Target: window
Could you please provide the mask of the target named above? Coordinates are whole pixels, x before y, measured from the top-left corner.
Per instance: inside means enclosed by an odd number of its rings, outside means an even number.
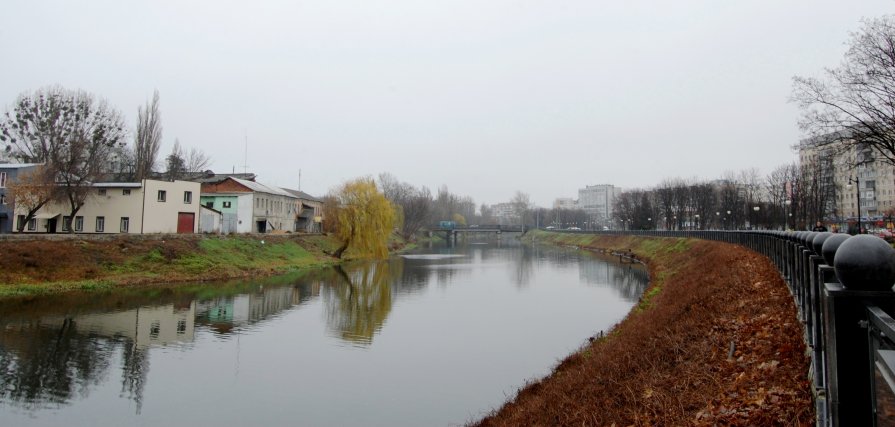
[[[131,194],[131,190],[129,189],[123,189],[122,191],[122,195],[125,196],[129,196]]]
[[[214,202],[213,201],[209,201],[205,203],[205,206],[208,208],[213,209],[214,206]]]
[[[74,231],[79,232],[83,231],[84,216],[76,216],[75,219]]]
[[[158,195],[157,200],[160,202],[165,202],[166,200],[166,191],[164,190],[158,190]]]
[[[17,218],[17,227],[20,226],[24,226],[25,220],[25,215],[18,215]]]
[[[5,194],[1,194],[3,195],[0,195],[0,204],[6,205],[7,203],[7,199]]]
[[[36,220],[37,219],[33,218],[28,222],[27,229],[30,231],[35,231],[36,229]]]
[[[184,334],[186,331],[186,320],[178,320],[177,327],[177,334]]]
[[[231,206],[231,202],[229,201],[225,201],[222,204],[224,209],[225,208],[230,208]]]
[[[106,194],[106,189],[100,189],[99,188],[98,193],[100,196],[105,196]]]
[[[95,231],[98,232],[104,232],[104,217],[99,215],[96,219],[96,227]]]
[[[185,191],[183,200],[185,204],[191,204],[192,200],[192,192],[190,191]]]
[[[69,216],[65,216],[63,217],[62,226],[62,231],[69,231],[71,227],[71,217]]]
[[[4,188],[6,187],[7,179],[7,173],[5,172],[0,172],[0,188]]]

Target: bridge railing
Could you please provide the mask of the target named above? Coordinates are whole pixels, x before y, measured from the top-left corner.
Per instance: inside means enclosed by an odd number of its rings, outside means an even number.
[[[559,231],[566,233],[696,238],[726,242],[745,246],[768,257],[777,267],[788,286],[798,309],[798,316],[804,327],[804,339],[810,351],[811,364],[810,377],[813,384],[818,426],[895,425],[895,321],[892,316],[895,312],[895,249],[882,239],[869,235],[853,236],[823,232],[733,231],[704,230],[682,231],[638,230],[634,231]]]

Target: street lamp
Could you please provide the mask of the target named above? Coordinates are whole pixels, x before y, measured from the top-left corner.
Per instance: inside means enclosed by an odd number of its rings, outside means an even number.
[[[755,213],[755,220],[752,226],[753,229],[757,229],[757,220],[758,212],[760,211],[760,207],[758,206],[754,206],[753,209]]]
[[[695,214],[694,217],[695,221],[694,222],[694,230],[698,230],[698,224],[700,216],[699,214]]]
[[[787,212],[787,207],[791,205],[792,201],[788,199],[784,201],[784,207],[783,211],[784,213],[784,231],[788,229],[788,221]],[[791,216],[791,213],[788,215]]]
[[[860,184],[859,178],[856,174],[854,178],[850,177],[848,179],[847,189],[852,189],[852,183],[854,183],[856,188],[857,198],[857,234],[862,234],[861,221],[861,216],[860,205],[861,201]]]

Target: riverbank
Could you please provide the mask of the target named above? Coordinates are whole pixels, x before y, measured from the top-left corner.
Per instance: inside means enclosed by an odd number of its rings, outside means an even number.
[[[639,303],[625,319],[603,337],[594,337],[579,351],[562,361],[548,377],[523,387],[511,401],[475,425],[485,426],[556,425],[640,425],[813,425],[814,415],[803,332],[789,291],[770,260],[740,246],[717,242],[686,239],[551,233],[536,231],[527,234],[526,240],[596,251],[629,252],[647,264],[652,282]]]
[[[329,255],[338,248],[338,242],[329,237],[320,235],[266,235],[217,236],[189,235],[107,236],[103,238],[81,238],[71,236],[0,240],[0,288],[0,297],[45,295],[75,290],[96,290],[149,285],[159,283],[198,282],[278,274],[335,264],[341,261]],[[402,247],[402,242],[396,242],[391,249]]]

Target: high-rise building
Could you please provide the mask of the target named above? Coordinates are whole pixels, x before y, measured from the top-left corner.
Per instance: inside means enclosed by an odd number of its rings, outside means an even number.
[[[820,192],[816,188],[814,192],[828,197],[827,217],[821,219],[842,225],[855,223],[860,213],[863,228],[873,228],[895,213],[895,166],[874,157],[874,150],[869,145],[844,142],[824,144],[822,138],[801,141],[799,148],[800,165],[803,175],[812,177],[811,182],[819,184]]]
[[[600,185],[589,185],[578,191],[578,208],[584,210],[591,219],[600,223],[611,221],[613,212],[613,206],[617,196],[621,193],[621,189],[609,184],[604,184]]]
[[[554,200],[553,209],[563,209],[568,210],[577,209],[578,207],[577,203],[574,199],[570,198],[558,198]]]

